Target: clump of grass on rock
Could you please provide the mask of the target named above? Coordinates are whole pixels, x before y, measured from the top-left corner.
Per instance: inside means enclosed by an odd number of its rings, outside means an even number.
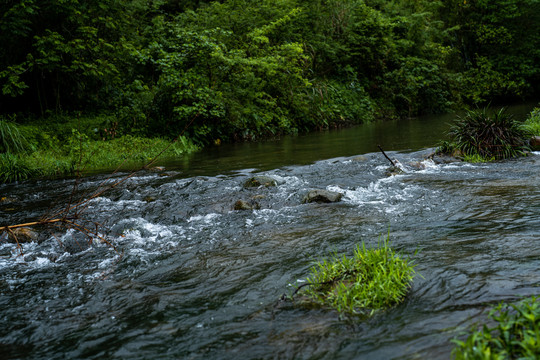
[[[387,239],[376,248],[369,249],[363,244],[357,246],[352,257],[334,255],[331,260],[322,260],[312,267],[306,284],[297,290],[300,295],[301,303],[306,304],[314,304],[335,309],[340,313],[352,315],[356,314],[365,315],[370,315],[378,310],[388,308],[402,302],[409,290],[415,273],[413,261],[408,258],[403,258],[390,247]]]
[[[484,109],[469,111],[463,116],[457,118],[449,133],[451,140],[442,144],[439,148],[439,152],[461,157],[466,161],[474,162],[499,160],[526,155],[530,149],[528,145],[528,135],[522,124],[515,120],[511,114],[508,114],[504,108],[491,113],[485,107]]]
[[[469,359],[473,360],[478,359],[540,359],[540,304],[537,297],[533,297],[514,304],[501,303],[490,311],[489,316],[496,324],[492,327],[484,326],[479,330],[472,329],[464,341],[454,339],[453,341],[456,345],[452,353],[456,360]]]

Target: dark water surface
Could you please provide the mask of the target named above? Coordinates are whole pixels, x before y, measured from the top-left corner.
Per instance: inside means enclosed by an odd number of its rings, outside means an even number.
[[[92,200],[84,216],[103,224],[102,232],[124,253],[122,257],[103,243],[82,251],[64,252],[58,242],[68,243],[77,233],[67,232],[44,238],[41,243],[25,244],[25,256],[18,256],[15,245],[0,243],[0,359],[154,359],[158,358],[215,359],[449,359],[452,347],[451,340],[476,322],[484,322],[490,305],[540,293],[540,152],[520,159],[487,164],[436,164],[424,158],[443,134],[448,118],[369,126],[266,143],[219,147],[175,163],[178,172],[146,173],[132,178],[123,186]],[[404,303],[366,319],[345,321],[332,311],[301,308],[279,300],[283,293],[292,294],[294,284],[307,276],[312,262],[334,251],[350,255],[360,241],[372,246],[389,230],[392,246],[406,255],[415,255],[418,274]],[[0,193],[14,200],[0,204],[0,225],[29,221],[42,215],[51,206],[65,204],[74,180],[58,180],[0,186]],[[304,194],[315,187],[344,193],[343,202],[335,204],[300,204]],[[404,175],[387,176],[388,163],[375,147],[379,143],[410,169]],[[246,190],[241,185],[256,172],[277,178],[278,187]],[[235,200],[258,201],[262,209],[251,211],[232,211]],[[100,176],[84,180],[81,191],[94,189],[101,180]],[[421,169],[412,168],[412,163],[421,163]]]

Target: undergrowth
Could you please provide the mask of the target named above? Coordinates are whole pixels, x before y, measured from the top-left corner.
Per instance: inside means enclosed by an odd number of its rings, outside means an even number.
[[[352,257],[334,255],[330,260],[322,260],[312,267],[306,285],[299,292],[302,296],[303,301],[334,309],[341,313],[371,315],[377,310],[387,308],[399,303],[405,298],[415,274],[413,261],[408,258],[403,258],[389,246],[389,238],[379,243],[377,248],[370,249],[366,248],[365,244],[357,245]]]
[[[97,128],[98,121],[104,118],[74,119],[63,119],[52,125],[42,127],[34,123],[20,125],[0,119],[0,182],[6,183],[25,180],[38,177],[52,177],[73,175],[78,171],[82,172],[111,171],[115,169],[130,170],[144,165],[166,149],[159,157],[162,160],[170,159],[197,150],[196,146],[184,136],[180,136],[177,141],[171,144],[172,140],[164,138],[149,138],[131,135],[115,136],[109,138],[103,137],[104,131]],[[106,133],[112,135],[111,130]]]
[[[524,130],[532,136],[540,136],[540,108],[535,108],[530,114],[526,121],[524,123],[522,127],[523,129]]]

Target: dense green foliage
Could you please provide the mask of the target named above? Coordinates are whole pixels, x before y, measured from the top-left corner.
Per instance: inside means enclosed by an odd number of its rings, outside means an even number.
[[[456,155],[463,156],[466,161],[474,162],[485,161],[490,161],[522,156],[529,150],[527,133],[522,124],[514,120],[513,116],[507,113],[504,108],[491,113],[485,107],[484,109],[468,111],[464,116],[457,118],[449,133],[452,140],[443,144],[439,151]]]
[[[77,112],[114,114],[114,118],[97,126],[111,137],[129,134],[173,137],[187,128],[186,136],[199,144],[223,141],[247,140],[345,124],[365,122],[376,118],[410,116],[444,111],[457,104],[493,102],[521,99],[538,94],[540,78],[540,3],[535,0],[462,1],[354,0],[232,0],[215,1],[191,0],[63,0],[7,0],[0,3],[0,115],[21,114],[17,119],[35,116],[54,123],[56,115]]]
[[[373,314],[374,311],[390,307],[402,301],[408,291],[415,273],[413,263],[408,259],[403,259],[390,248],[387,239],[376,248],[372,249],[365,248],[365,244],[357,246],[352,257],[334,255],[330,261],[326,260],[321,261],[311,268],[311,274],[306,281],[309,286],[303,288],[302,294],[311,302],[336,309],[339,313],[352,314]]]
[[[490,311],[489,316],[496,323],[492,328],[485,325],[480,329],[472,329],[465,341],[454,339],[456,346],[453,351],[453,355],[456,360],[467,359],[471,360],[490,359],[538,359],[540,355],[540,305],[536,296],[514,304],[501,303]]]
[[[29,123],[21,126],[5,120],[0,120],[0,144],[4,147],[0,153],[0,182],[9,182],[25,180],[30,178],[73,175],[77,173],[82,173],[113,169],[130,170],[136,169],[148,163],[163,151],[159,159],[169,159],[196,150],[196,146],[184,136],[178,137],[177,141],[172,143],[170,139],[160,138],[147,138],[130,135],[117,136],[104,142],[103,138],[109,133],[98,131],[97,124],[106,123],[108,119],[101,117],[74,119],[68,117],[58,116],[55,121],[44,124],[36,123]]]
[[[524,123],[522,129],[528,134],[532,136],[540,136],[540,108],[535,108],[530,114],[529,116]]]

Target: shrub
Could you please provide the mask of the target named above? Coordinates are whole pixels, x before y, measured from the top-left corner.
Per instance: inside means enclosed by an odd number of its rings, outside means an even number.
[[[462,117],[458,117],[455,123],[449,133],[452,139],[450,143],[446,143],[438,149],[441,152],[454,153],[459,153],[465,157],[465,160],[470,159],[488,161],[510,158],[525,155],[526,151],[530,150],[527,143],[527,133],[519,123],[515,121],[512,115],[507,113],[504,108],[491,114],[485,108],[481,110],[469,111]]]
[[[522,128],[525,132],[532,136],[540,136],[540,108],[535,108],[530,114],[529,116],[523,125]]]
[[[402,301],[407,293],[415,273],[412,261],[402,258],[389,247],[388,238],[375,249],[367,249],[364,244],[357,246],[352,257],[334,255],[330,261],[324,260],[319,262],[311,268],[311,274],[308,278],[306,286],[302,288],[302,292],[304,301],[335,309],[340,313],[351,314],[362,314],[371,315],[377,310],[390,307]]]
[[[489,317],[495,321],[496,325],[492,327],[484,326],[479,330],[472,329],[465,341],[454,339],[456,346],[451,352],[456,360],[467,359],[536,359],[540,358],[540,305],[536,296],[514,304],[508,304],[502,303],[490,310]]]

